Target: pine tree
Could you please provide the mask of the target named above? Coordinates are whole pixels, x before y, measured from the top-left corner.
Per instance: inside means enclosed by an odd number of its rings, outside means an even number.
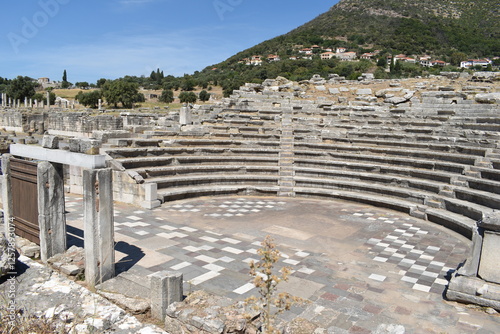
[[[70,87],[71,85],[67,80],[67,72],[68,71],[64,70],[62,80],[61,88],[66,89]]]

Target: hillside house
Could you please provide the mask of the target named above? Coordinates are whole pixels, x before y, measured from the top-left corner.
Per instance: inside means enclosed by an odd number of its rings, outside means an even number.
[[[57,88],[59,83],[50,81],[50,79],[46,77],[41,77],[43,78],[38,78],[37,82],[41,85],[43,89],[50,88]]]
[[[431,62],[432,66],[441,66],[443,67],[447,65],[448,64],[444,61],[440,60],[435,60]]]
[[[250,61],[250,65],[258,66],[262,65],[262,56],[258,55],[255,55],[251,57]]]
[[[311,48],[304,48],[300,50],[299,53],[309,55],[311,55],[313,52]]]
[[[364,53],[364,54],[360,56],[360,59],[370,60],[374,58],[375,56],[375,54],[373,53]]]
[[[398,61],[403,61],[408,57],[404,54],[401,54],[394,56],[394,60],[395,62]]]
[[[322,60],[326,60],[331,59],[336,55],[332,52],[325,52],[320,55]]]
[[[348,50],[344,47],[338,47],[336,48],[336,52],[337,54],[342,53],[344,53]]]
[[[270,54],[269,56],[268,54],[268,61],[271,62],[279,61],[281,60],[279,55],[274,55]]]
[[[341,53],[336,53],[335,55],[338,59],[346,61],[351,61],[356,59],[357,57],[357,53],[355,52],[345,52]]]
[[[492,61],[488,59],[470,59],[466,61],[462,61],[460,65],[461,68],[472,68],[476,66],[480,66],[484,68],[488,67],[488,65],[492,64]]]

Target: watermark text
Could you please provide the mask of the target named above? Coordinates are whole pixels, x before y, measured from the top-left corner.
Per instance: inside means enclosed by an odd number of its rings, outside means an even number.
[[[21,46],[27,44],[31,40],[36,37],[40,30],[48,24],[51,18],[54,18],[59,13],[61,6],[70,2],[72,0],[40,0],[38,3],[40,9],[30,17],[21,17],[22,25],[19,33],[13,32],[8,33],[7,37],[15,53],[18,54]]]

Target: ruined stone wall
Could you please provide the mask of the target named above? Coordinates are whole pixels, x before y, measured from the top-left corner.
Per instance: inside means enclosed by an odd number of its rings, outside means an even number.
[[[23,113],[21,113],[17,111],[11,110],[6,110],[8,111],[1,112],[0,115],[0,127],[4,128],[9,131],[22,131],[23,123]]]
[[[146,129],[160,126],[170,128],[178,125],[178,113],[139,113],[123,112],[120,116],[108,115],[94,115],[88,112],[55,112],[57,111],[39,113],[31,112],[27,110],[19,110],[10,109],[0,111],[0,127],[4,128],[9,131],[24,132],[32,131],[43,133],[45,130],[54,135],[71,136],[92,136],[94,131],[105,131],[132,130],[138,128]]]
[[[93,131],[112,130],[119,130],[123,129],[123,123],[121,118],[109,115],[102,115],[94,116],[89,113],[82,112],[78,113],[49,113],[44,127],[52,134],[60,135],[77,136],[85,135],[90,137]]]

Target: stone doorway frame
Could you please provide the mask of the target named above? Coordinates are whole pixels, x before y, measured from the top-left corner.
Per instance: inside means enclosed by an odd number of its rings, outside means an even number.
[[[5,234],[9,235],[12,216],[11,175],[9,167],[12,156],[42,161],[38,164],[37,175],[38,187],[38,208],[39,212],[38,221],[40,229],[40,248],[41,258],[44,263],[54,255],[65,252],[67,247],[63,170],[62,165],[78,166],[83,168],[84,234],[85,262],[85,280],[91,287],[115,276],[114,227],[114,218],[112,176],[111,169],[106,168],[106,160],[104,155],[90,155],[57,149],[50,149],[36,146],[13,144],[10,147],[10,154],[2,155],[3,183],[2,193],[4,206],[4,220]]]

